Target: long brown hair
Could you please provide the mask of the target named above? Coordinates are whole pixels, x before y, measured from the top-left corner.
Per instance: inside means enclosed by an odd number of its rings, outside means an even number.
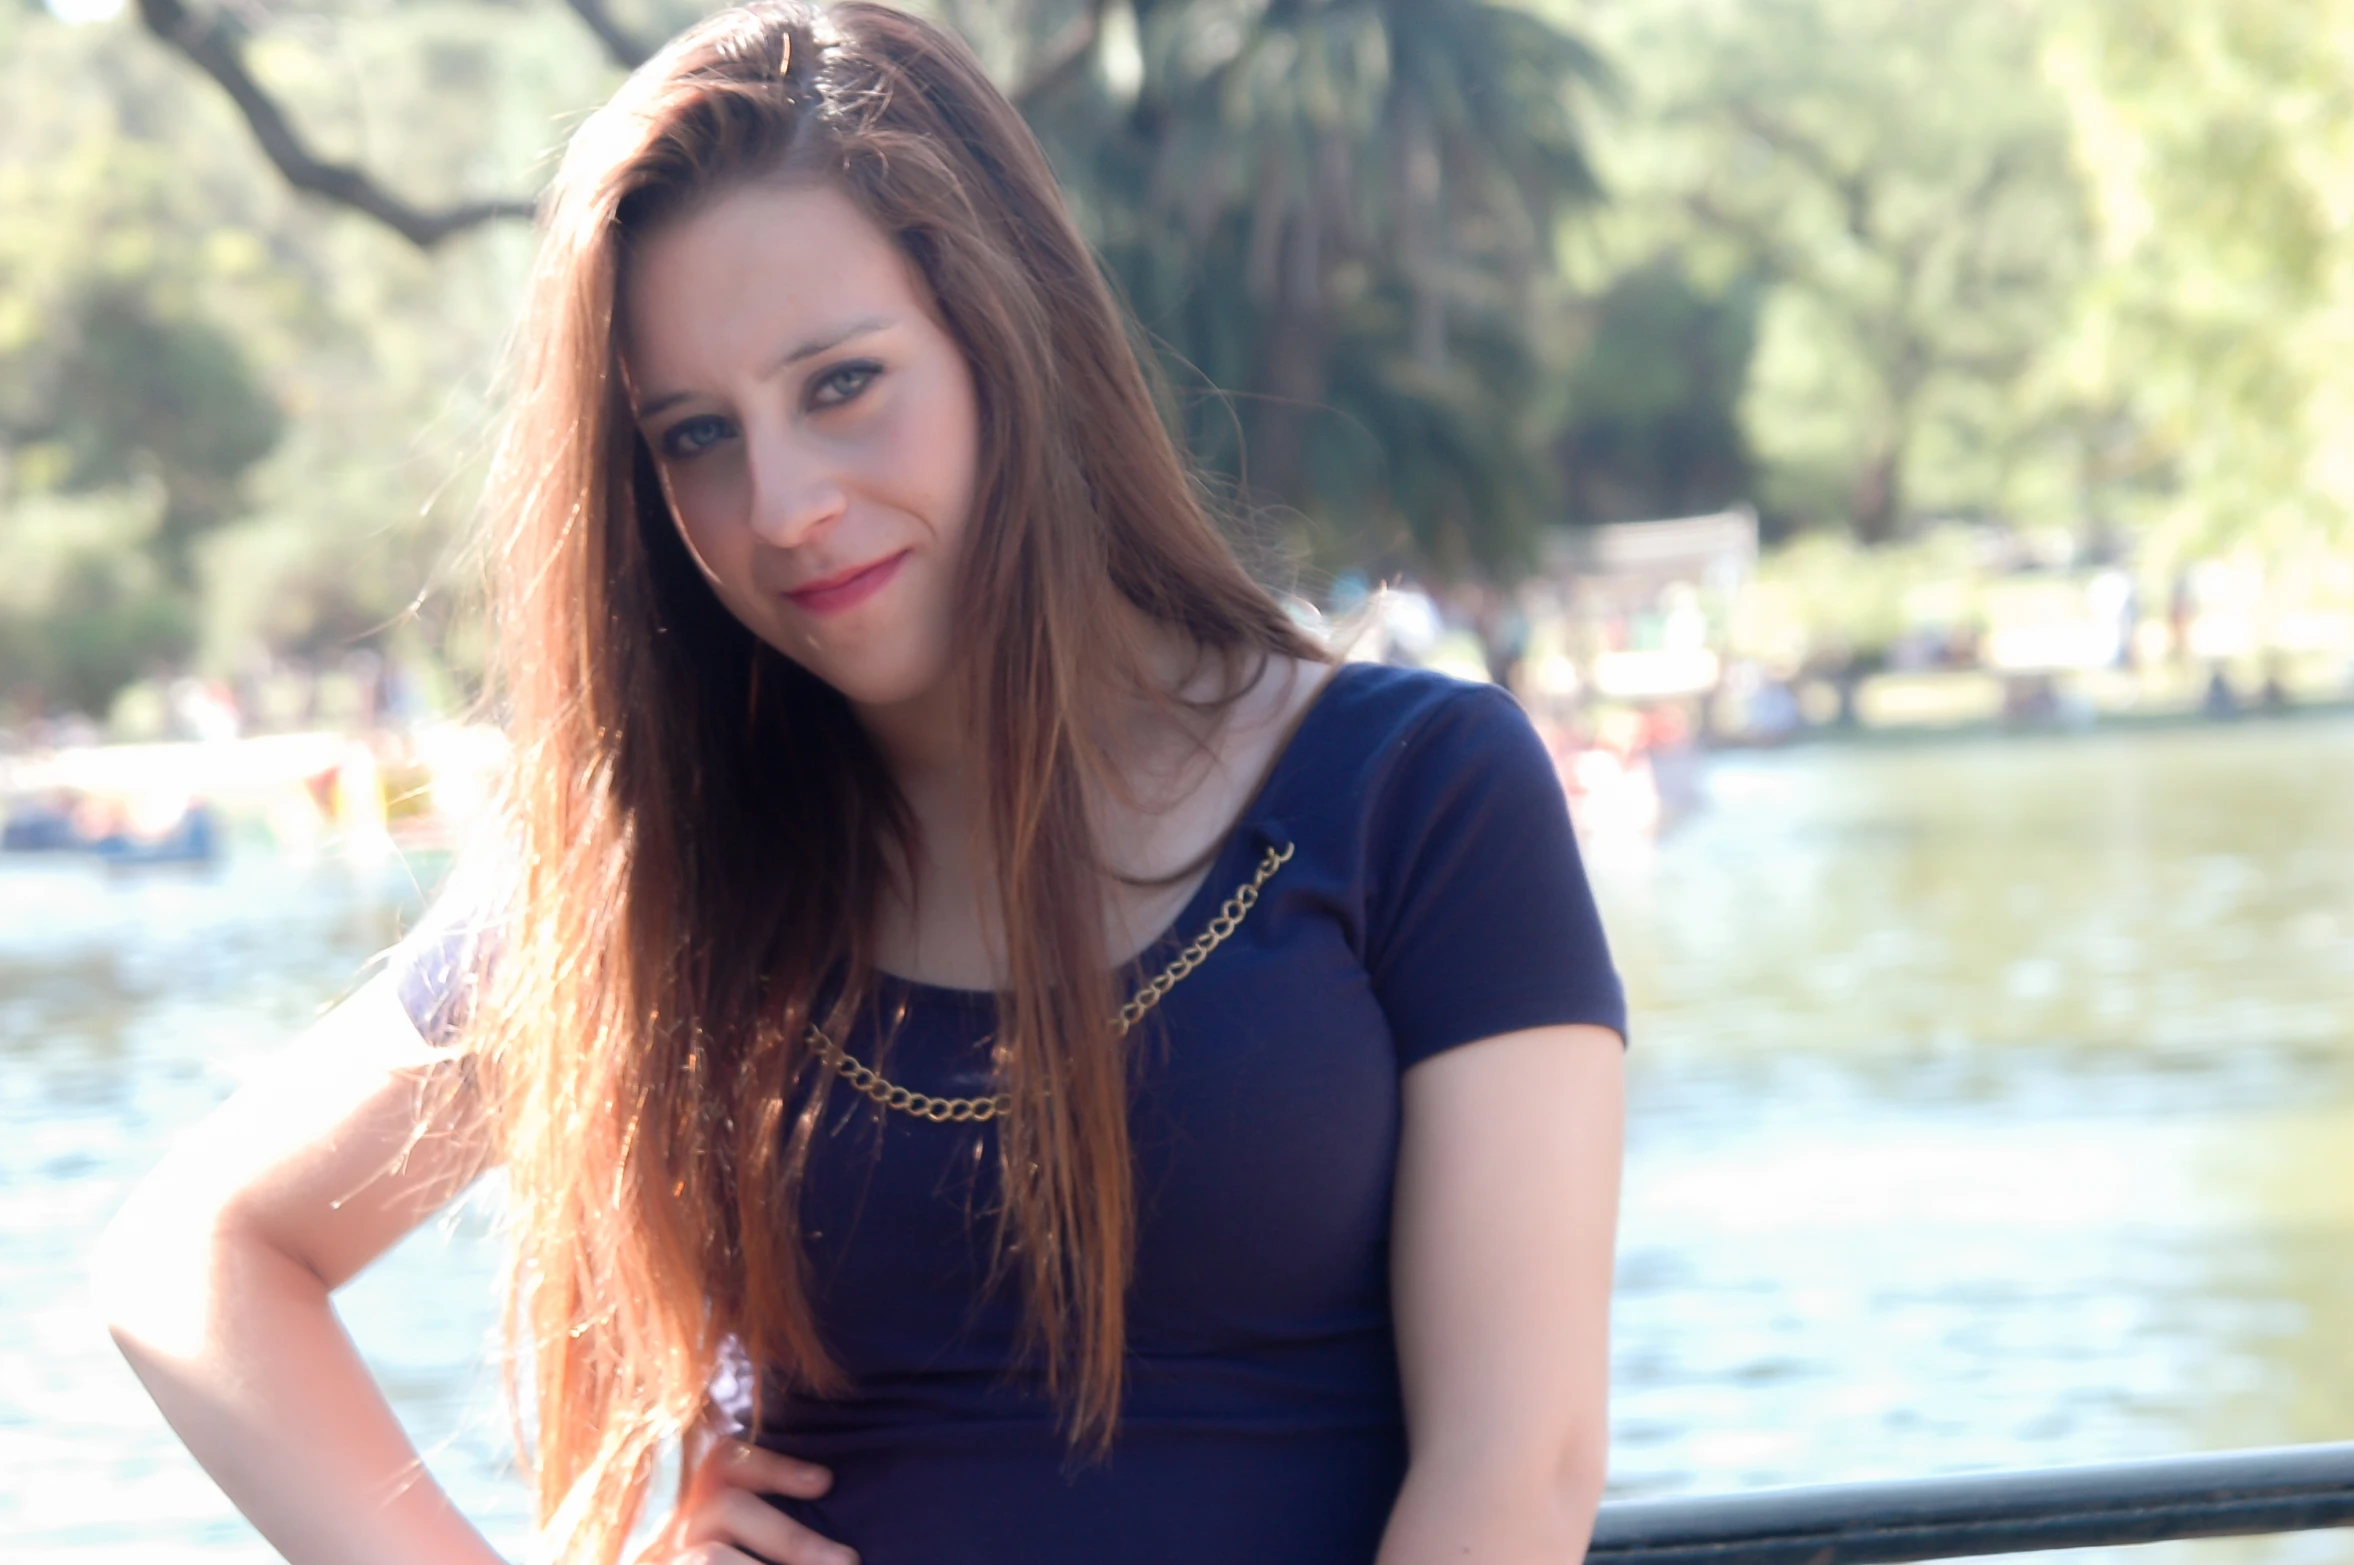
[[[622,1547],[662,1450],[708,1426],[707,1381],[725,1338],[802,1389],[841,1390],[804,1287],[796,1198],[825,1084],[804,1037],[812,1019],[841,1026],[867,995],[878,904],[911,825],[883,762],[839,695],[751,636],[712,596],[687,557],[624,398],[615,322],[633,245],[717,194],[760,178],[832,182],[903,249],[972,368],[981,412],[978,481],[958,603],[960,671],[985,800],[975,844],[994,886],[1006,970],[998,1027],[1001,1264],[1020,1285],[1036,1368],[1063,1408],[1074,1449],[1108,1443],[1119,1412],[1133,1229],[1126,1060],[1108,1021],[1117,999],[1099,918],[1105,871],[1086,802],[1120,783],[1106,747],[1113,711],[1140,698],[1180,705],[1151,675],[1141,625],[1174,632],[1219,671],[1211,717],[1274,655],[1322,656],[1234,560],[1168,435],[1145,366],[1028,130],[961,43],[918,19],[875,5],[756,4],[702,22],[641,69],[576,136],[545,204],[510,419],[492,483],[497,688],[515,743],[512,901],[498,968],[471,1030],[472,1056],[508,1180],[518,1251],[510,1329],[529,1368],[540,1522],[559,1555],[609,1563]]]

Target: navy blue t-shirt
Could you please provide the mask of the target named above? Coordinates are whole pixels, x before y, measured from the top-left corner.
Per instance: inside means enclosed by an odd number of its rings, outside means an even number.
[[[811,1155],[803,1217],[818,1324],[854,1389],[842,1399],[772,1398],[758,1439],[835,1471],[823,1500],[782,1502],[792,1514],[879,1565],[1368,1565],[1406,1466],[1405,1432],[1389,1305],[1388,1248],[1402,1072],[1447,1048],[1536,1025],[1588,1022],[1625,1033],[1625,1008],[1550,759],[1520,710],[1501,691],[1420,672],[1352,663],[1317,697],[1186,909],[1135,968],[1148,978],[1197,935],[1273,846],[1293,849],[1241,926],[1132,1033],[1133,1138],[1140,1220],[1122,1420],[1109,1458],[1076,1464],[1043,1391],[1016,1372],[1022,1315],[1016,1284],[989,1282],[998,1157],[991,1127],[925,1122],[836,1090]],[[842,1042],[868,1063],[887,1022],[889,1079],[940,1097],[987,1095],[993,997],[883,976],[871,1018]],[[396,961],[411,1014],[432,1032],[454,998],[450,942],[419,938]]]

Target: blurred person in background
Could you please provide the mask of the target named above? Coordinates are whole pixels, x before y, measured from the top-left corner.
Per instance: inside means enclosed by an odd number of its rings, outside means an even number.
[[[497,470],[499,682],[516,748],[504,826],[381,973],[171,1157],[117,1218],[99,1268],[115,1336],[186,1443],[275,1546],[297,1563],[494,1559],[428,1477],[332,1311],[329,1294],[489,1167],[503,1168],[517,1253],[512,1314],[545,1550],[605,1565],[627,1549],[665,1452],[681,1455],[680,1495],[645,1556],[656,1561],[1505,1562],[1580,1558],[1600,1495],[1624,1007],[1547,753],[1502,691],[1329,655],[1235,564],[1158,418],[1148,377],[1028,131],[961,44],[887,8],[758,5],[703,22],[647,65],[578,134],[546,205],[514,409]]]

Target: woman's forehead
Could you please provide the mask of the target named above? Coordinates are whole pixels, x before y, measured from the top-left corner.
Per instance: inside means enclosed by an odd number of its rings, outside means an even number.
[[[633,379],[644,398],[661,397],[669,381],[743,370],[746,360],[790,361],[925,311],[920,286],[900,249],[849,198],[833,186],[752,184],[704,203],[645,237],[635,248],[625,278],[623,343]]]

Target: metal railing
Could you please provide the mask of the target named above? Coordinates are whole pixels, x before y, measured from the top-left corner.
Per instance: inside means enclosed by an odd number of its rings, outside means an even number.
[[[2189,1538],[2285,1532],[2354,1525],[2354,1443],[2310,1445],[2076,1467],[1807,1487],[1689,1498],[1608,1502],[1598,1517],[1588,1565],[1861,1565]]]

